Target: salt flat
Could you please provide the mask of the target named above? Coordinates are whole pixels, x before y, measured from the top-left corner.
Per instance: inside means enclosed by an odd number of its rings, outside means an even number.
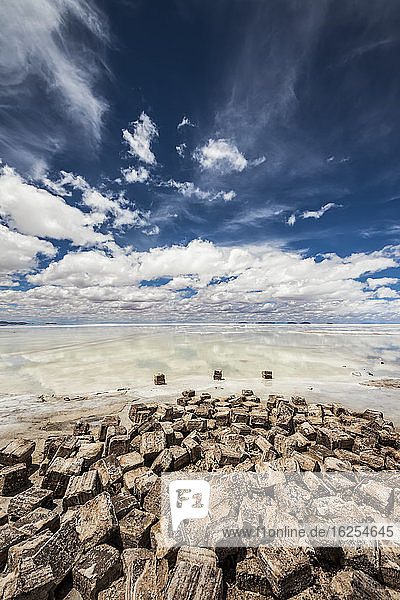
[[[400,325],[272,325],[170,324],[166,325],[129,325],[6,327],[0,328],[0,435],[40,427],[46,422],[60,423],[79,416],[95,416],[113,408],[118,409],[131,399],[160,397],[173,400],[186,388],[212,392],[214,396],[225,395],[250,387],[259,395],[273,393],[305,395],[309,402],[340,402],[352,409],[373,408],[383,410],[388,417],[400,423],[399,390],[363,386],[359,384],[374,379],[398,377],[400,372]],[[167,386],[153,386],[152,377],[158,370],[166,374]],[[213,381],[211,377],[214,367],[223,369],[225,379],[221,383]],[[273,369],[273,381],[261,381],[260,374],[263,369]]]

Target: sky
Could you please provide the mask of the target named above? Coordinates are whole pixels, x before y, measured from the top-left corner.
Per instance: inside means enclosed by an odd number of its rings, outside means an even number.
[[[0,40],[0,320],[46,323],[183,321],[232,322],[400,322],[400,73],[400,6],[397,0],[345,0],[21,0],[3,0]]]

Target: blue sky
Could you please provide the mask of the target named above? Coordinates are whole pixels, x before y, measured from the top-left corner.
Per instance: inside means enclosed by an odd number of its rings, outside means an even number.
[[[6,0],[0,42],[0,159],[0,319],[23,319],[37,322],[189,320],[226,321],[282,321],[286,320],[400,322],[399,221],[400,80],[396,69],[400,53],[400,8],[396,0],[364,1],[220,0]]]

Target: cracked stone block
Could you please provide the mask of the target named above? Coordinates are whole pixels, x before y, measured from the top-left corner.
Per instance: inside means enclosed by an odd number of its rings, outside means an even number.
[[[97,600],[98,593],[106,588],[116,579],[120,576],[121,570],[121,564],[119,552],[115,547],[104,544],[92,549],[79,560],[74,567],[72,573],[74,587],[81,595],[83,600]]]
[[[207,600],[221,600],[223,587],[222,569],[207,565],[200,566],[184,561],[178,561],[174,570],[165,596],[166,600],[203,600],[207,597]]]
[[[91,466],[91,470],[96,470],[98,474],[103,490],[108,491],[111,493],[117,493],[121,490],[123,474],[118,458],[112,454],[104,458],[102,458]]]
[[[154,385],[164,385],[166,384],[165,375],[161,373],[158,373],[154,375]]]
[[[165,436],[162,430],[157,431],[153,431],[144,433],[142,435],[140,447],[140,452],[146,464],[149,464],[154,461],[159,454],[166,448],[166,443]]]
[[[125,582],[125,578],[121,577],[104,590],[99,592],[97,600],[126,600],[125,589],[126,585]]]
[[[266,570],[263,563],[258,558],[254,556],[237,563],[236,568],[236,583],[238,588],[267,595],[271,590],[268,580]]]
[[[83,546],[87,547],[91,547],[98,544],[108,543],[114,540],[118,530],[118,522],[113,504],[110,496],[106,491],[80,507],[77,516],[77,524],[76,528]]]
[[[0,495],[6,496],[14,493],[18,492],[26,486],[28,482],[28,474],[27,469],[25,464],[15,464],[17,465],[3,467],[0,471]]]
[[[2,569],[5,564],[7,560],[9,550],[14,546],[25,540],[27,536],[25,534],[9,524],[7,524],[0,527],[0,569]]]
[[[142,467],[134,471],[130,471],[124,475],[124,485],[141,503],[159,477],[155,474],[151,469],[144,467]]]
[[[169,449],[165,448],[156,458],[151,465],[151,470],[159,476],[163,472],[171,471],[173,464],[173,457]]]
[[[264,546],[258,548],[258,557],[265,566],[267,577],[273,593],[280,599],[285,599],[298,593],[312,584],[313,579],[310,559],[302,548],[272,547]]]
[[[261,375],[262,379],[269,380],[273,378],[273,372],[270,370],[263,370],[261,373]]]
[[[121,540],[124,548],[150,547],[150,529],[157,519],[154,515],[145,511],[138,509],[134,509],[124,517],[119,523]]]
[[[49,465],[42,481],[42,488],[52,490],[55,498],[62,498],[64,495],[71,477],[76,476],[81,474],[83,466],[83,459],[73,457],[69,458],[57,457]]]
[[[388,591],[379,583],[363,572],[358,570],[350,571],[339,571],[333,578],[330,585],[332,596],[334,600],[390,600],[391,597]]]
[[[38,568],[34,563],[31,558],[26,558],[19,566],[16,570],[9,573],[4,577],[0,579],[0,597],[4,600],[48,600],[55,586],[55,582],[50,565]]]
[[[134,508],[140,508],[139,502],[136,497],[129,493],[130,492],[122,491],[120,493],[111,497],[111,499],[118,521],[120,520]]]
[[[137,452],[129,452],[125,454],[118,457],[118,461],[121,467],[123,473],[136,469],[144,465],[144,461],[142,456]]]
[[[42,507],[38,507],[30,513],[14,522],[13,521],[13,526],[21,532],[28,536],[36,535],[43,530],[48,529],[53,532],[57,530],[60,524],[60,515],[56,510],[52,510]]]
[[[354,442],[354,438],[349,434],[344,431],[337,429],[330,429],[323,427],[319,427],[317,434],[317,444],[323,445],[327,446],[330,450],[340,449],[351,450]]]
[[[119,426],[120,422],[120,418],[117,416],[106,416],[102,421],[100,425],[99,434],[99,441],[101,442],[105,442],[106,440],[107,433],[108,427],[115,426]]]
[[[32,463],[32,455],[36,446],[35,442],[23,439],[17,439],[8,443],[0,448],[0,463],[6,466],[10,466],[22,463],[26,464],[29,467]]]
[[[41,548],[32,556],[32,560],[38,569],[50,566],[52,571],[56,586],[65,578],[81,554],[82,550],[82,542],[79,537],[76,527],[77,522],[75,516],[63,523],[61,526]]]
[[[65,512],[69,507],[84,504],[91,499],[100,493],[101,489],[101,486],[97,471],[93,470],[87,472],[80,476],[72,477],[71,478],[68,484],[65,495],[63,499],[63,508]]]
[[[53,491],[33,486],[11,498],[8,507],[8,515],[11,520],[15,520],[27,515],[37,508],[41,507],[46,508],[50,508],[53,503]]]
[[[52,534],[48,529],[38,535],[23,541],[11,547],[8,551],[8,555],[7,566],[10,571],[16,569],[21,562],[23,560],[34,555],[38,549],[39,549],[51,538]]]
[[[103,453],[104,445],[102,442],[95,442],[82,444],[79,448],[77,455],[77,459],[83,459],[83,467],[87,469],[88,468],[95,463],[100,459]]]

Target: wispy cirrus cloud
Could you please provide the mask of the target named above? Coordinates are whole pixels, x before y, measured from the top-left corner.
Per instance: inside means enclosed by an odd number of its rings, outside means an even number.
[[[236,192],[232,190],[225,191],[221,190],[217,192],[215,191],[201,189],[192,182],[178,182],[172,179],[159,185],[166,187],[172,188],[178,191],[178,193],[185,197],[189,198],[194,197],[198,199],[211,201],[216,200],[221,200],[228,201],[233,200],[236,196]]]
[[[107,102],[98,94],[97,85],[100,78],[107,72],[104,60],[104,50],[110,39],[105,15],[90,0],[3,0],[1,9],[0,50],[0,99],[3,115],[0,137],[0,148],[7,159],[30,170],[39,169],[49,156],[66,144],[75,135],[88,138],[93,148],[100,140],[104,115],[108,107]],[[43,112],[43,104],[52,109]],[[76,126],[71,132],[71,123]]]
[[[321,218],[326,212],[334,208],[341,208],[343,205],[331,202],[322,206],[317,210],[307,210],[303,212],[296,215],[296,213],[292,213],[287,220],[287,224],[290,226],[293,226],[298,218],[304,219],[308,219],[312,218],[317,220]]]
[[[301,217],[304,219],[312,218],[316,219],[320,219],[327,211],[332,209],[334,208],[338,208],[342,207],[342,205],[334,203],[331,202],[324,205],[319,209],[317,210],[309,210],[302,213]]]

